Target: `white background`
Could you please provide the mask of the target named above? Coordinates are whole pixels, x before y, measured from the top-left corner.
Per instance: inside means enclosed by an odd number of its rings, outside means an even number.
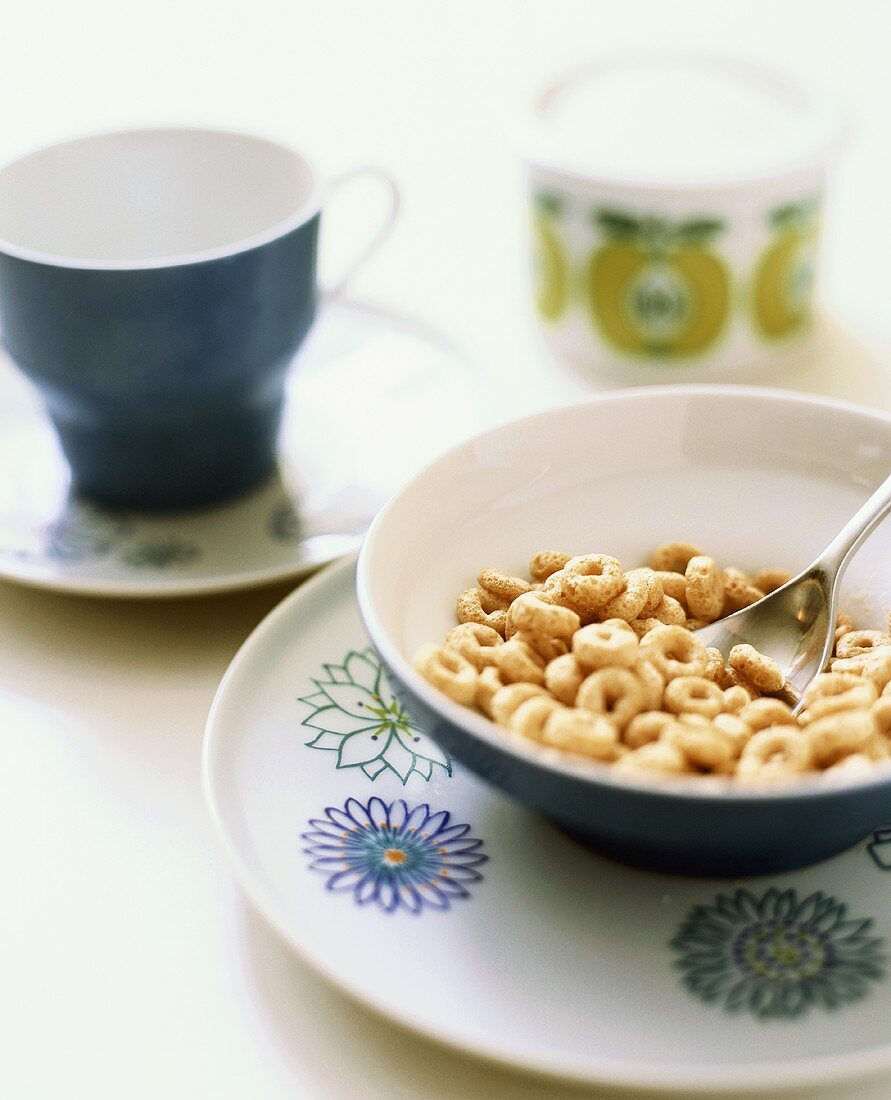
[[[494,0],[322,2],[156,0],[152,3],[3,0],[0,155],[3,159],[57,138],[118,125],[204,123],[256,130],[305,148],[332,171],[369,160],[389,167],[405,188],[405,212],[393,238],[356,283],[358,292],[433,320],[469,344],[493,380],[482,396],[497,420],[524,406],[563,399],[571,389],[541,360],[527,312],[521,178],[512,137],[534,88],[571,63],[613,47],[652,44],[710,45],[780,65],[832,87],[854,112],[855,130],[836,176],[826,227],[822,344],[809,370],[779,382],[891,407],[888,196],[891,191],[889,21],[883,0],[600,2]],[[405,1035],[342,999],[290,956],[242,901],[210,833],[198,786],[202,727],[216,684],[242,639],[286,589],[171,605],[91,602],[7,587],[0,588],[0,868],[0,1097],[322,1098],[579,1096],[579,1092],[489,1068]],[[888,1098],[891,1079],[831,1096]],[[340,240],[357,215],[343,204]],[[336,247],[336,211],[330,212],[331,243]]]

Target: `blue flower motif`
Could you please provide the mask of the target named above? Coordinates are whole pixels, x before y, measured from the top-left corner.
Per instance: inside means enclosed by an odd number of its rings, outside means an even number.
[[[310,829],[300,836],[308,845],[303,852],[311,857],[310,868],[327,876],[327,890],[350,892],[358,905],[373,904],[388,914],[402,908],[418,915],[424,907],[445,912],[455,900],[470,898],[469,887],[484,878],[477,868],[489,858],[480,851],[483,841],[468,836],[470,825],[452,823],[449,811],[433,812],[426,802],[410,808],[403,799],[388,803],[373,796],[366,805],[351,797],[342,808],[327,807],[324,818],[309,821]]]
[[[69,509],[66,513],[45,526],[39,533],[44,541],[44,554],[51,560],[67,563],[79,563],[87,560],[106,556],[115,548],[119,541],[129,533],[129,526],[126,521],[100,512],[86,505],[81,505]]]
[[[877,830],[873,833],[871,841],[867,846],[867,851],[877,867],[886,871],[891,870],[891,827],[886,826]]]
[[[418,728],[396,699],[378,658],[371,648],[360,651],[350,651],[341,664],[324,664],[324,676],[312,679],[317,691],[299,699],[312,710],[301,724],[314,731],[314,736],[306,743],[308,747],[337,753],[337,769],[360,768],[370,780],[388,770],[398,776],[404,785],[413,773],[429,781],[436,766],[451,776],[451,759]]]
[[[830,1010],[861,999],[870,991],[870,983],[885,977],[884,941],[871,935],[873,921],[847,918],[847,905],[818,891],[800,901],[795,890],[769,889],[760,899],[746,889],[738,889],[733,896],[717,895],[713,904],[694,907],[669,945],[679,956],[674,965],[683,972],[685,988],[706,1003],[721,1004],[729,1012],[747,1011],[760,1020],[802,1017],[815,1004]]]
[[[163,569],[182,566],[192,563],[202,556],[200,548],[194,543],[175,536],[153,540],[147,539],[129,548],[122,554],[122,559],[126,564],[138,568]]]

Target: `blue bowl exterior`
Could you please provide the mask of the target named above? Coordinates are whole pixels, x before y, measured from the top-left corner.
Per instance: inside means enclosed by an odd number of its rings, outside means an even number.
[[[774,874],[813,864],[851,848],[884,822],[891,821],[891,778],[879,785],[849,790],[828,788],[810,797],[697,797],[608,784],[551,770],[489,743],[443,717],[418,696],[389,664],[387,670],[400,701],[424,729],[444,750],[483,779],[523,803],[536,808],[576,838],[612,858],[634,866],[670,874],[729,877]]]
[[[227,256],[190,264],[118,270],[55,266],[0,253],[0,326],[9,354],[39,388],[72,469],[75,490],[106,504],[138,508],[182,508],[214,503],[260,484],[273,471],[286,368],[314,322],[316,303],[316,263],[319,214],[266,244]]]

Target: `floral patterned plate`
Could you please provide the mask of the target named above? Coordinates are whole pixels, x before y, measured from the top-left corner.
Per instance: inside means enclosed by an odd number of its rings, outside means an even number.
[[[824,1085],[891,1066],[888,1020],[891,1009],[891,826],[835,860],[793,874],[744,881],[680,879],[628,869],[590,853],[542,819],[485,786],[442,753],[401,708],[365,636],[354,597],[355,563],[348,558],[288,597],[252,635],[232,664],[217,695],[205,735],[204,782],[211,815],[237,876],[253,901],[299,955],[346,991],[395,1021],[467,1051],[516,1066],[580,1081],[682,1090]]]
[[[366,305],[344,302],[327,309],[292,371],[282,436],[279,475],[257,492],[221,507],[171,515],[108,512],[71,496],[67,466],[30,389],[8,365],[0,377],[0,577],[46,587],[93,595],[143,597],[179,596],[245,587],[303,574],[355,548],[378,507],[418,467],[477,428],[474,372],[467,357],[422,323]]]

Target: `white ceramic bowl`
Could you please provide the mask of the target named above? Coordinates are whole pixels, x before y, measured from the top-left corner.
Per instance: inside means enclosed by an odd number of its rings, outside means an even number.
[[[624,384],[706,380],[751,381],[804,351],[811,328],[819,232],[827,170],[841,133],[841,116],[833,106],[786,77],[742,62],[687,54],[637,53],[606,58],[559,79],[541,95],[524,143],[532,218],[533,279],[540,330],[549,349],[583,376],[617,378]]]
[[[679,386],[612,393],[575,406],[548,411],[493,430],[444,455],[403,488],[375,519],[359,556],[359,602],[368,631],[411,711],[451,754],[487,779],[623,860],[686,873],[764,873],[812,863],[851,846],[891,815],[891,780],[886,772],[832,786],[814,776],[787,788],[754,792],[697,776],[671,784],[617,779],[607,766],[572,761],[502,731],[479,714],[451,702],[414,672],[409,658],[421,643],[440,640],[454,623],[455,596],[487,565],[522,574],[532,553],[545,548],[614,554],[628,566],[645,561],[658,542],[682,538],[700,545],[722,562],[754,570],[767,564],[797,570],[808,564],[891,468],[891,418],[859,407],[779,391],[737,387]],[[843,586],[842,605],[864,626],[882,625],[891,603],[891,523],[873,532],[851,565]]]

